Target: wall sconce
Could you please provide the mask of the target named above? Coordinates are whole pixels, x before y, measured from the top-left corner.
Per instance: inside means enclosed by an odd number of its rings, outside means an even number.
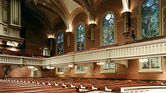
[[[71,37],[71,32],[73,32],[68,30],[66,31],[67,33],[67,46],[69,49],[70,45]]]
[[[90,39],[92,44],[94,44],[95,38],[95,29],[96,23],[95,22],[91,22],[89,25],[89,36],[90,34],[89,39]]]
[[[124,21],[124,30],[123,34],[125,38],[127,38],[130,32],[129,33],[130,21],[131,21],[130,16],[131,12],[127,11],[125,12],[122,13],[122,14]]]
[[[73,68],[73,65],[71,64],[68,65],[69,68]]]
[[[104,62],[98,62],[95,64],[100,65],[104,65]]]
[[[142,59],[139,59],[139,62],[143,63],[144,62],[148,62],[148,59],[146,58]]]
[[[130,20],[130,13],[131,15],[130,6],[130,0],[122,0],[123,10],[122,14],[124,21],[124,33],[123,34],[125,38],[127,38],[129,34]]]

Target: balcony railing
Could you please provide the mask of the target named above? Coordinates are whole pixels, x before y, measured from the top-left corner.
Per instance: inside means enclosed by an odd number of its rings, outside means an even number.
[[[9,55],[0,55],[0,63],[3,64],[10,64],[23,65],[46,65],[44,64],[43,63],[43,59],[36,58],[30,57],[17,56]]]
[[[136,43],[125,45],[113,47],[100,49],[87,51],[83,52],[79,52],[75,53],[67,54],[61,56],[57,56],[43,59],[41,58],[37,58],[18,56],[4,55],[0,55],[0,63],[7,64],[16,64],[33,65],[38,65],[42,66],[47,65],[67,64],[75,62],[78,63],[82,63],[87,62],[85,63],[92,62],[96,62],[105,60],[110,59],[113,61],[118,60],[125,60],[142,58],[147,57],[165,56],[166,54],[166,39],[157,39],[159,40],[148,41],[144,42]]]

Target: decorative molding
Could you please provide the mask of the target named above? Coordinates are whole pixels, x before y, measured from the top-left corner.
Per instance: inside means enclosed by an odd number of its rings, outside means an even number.
[[[127,70],[128,68],[128,60],[115,60],[117,61],[113,61],[113,63],[124,65],[126,68]]]
[[[19,56],[5,55],[0,55],[0,64],[10,64],[23,65],[35,65],[39,66],[42,65],[40,66],[44,65],[43,62],[43,60],[38,58],[27,57]]]
[[[111,49],[110,56],[111,60],[122,60],[135,59],[147,57],[160,56],[165,56],[166,54],[166,39],[161,39],[157,40],[149,41],[145,42],[137,43],[126,45],[121,46],[117,47],[109,48]]]
[[[127,60],[134,59],[142,58],[155,57],[166,56],[166,39],[159,39],[157,40],[148,41],[144,42],[136,43],[125,45],[113,47],[100,49],[74,53],[62,55],[63,56],[58,56],[47,58],[40,58],[26,57],[20,56],[4,55],[0,55],[0,63],[5,64],[16,64],[21,65],[19,64],[26,65],[35,65],[44,66],[49,65],[53,66],[60,65],[68,64],[72,63],[79,64],[87,64],[96,62],[105,61],[111,60],[111,62],[120,63],[118,64],[123,64],[127,67],[128,67],[127,62],[128,64]],[[93,66],[88,66],[91,67],[93,70]]]

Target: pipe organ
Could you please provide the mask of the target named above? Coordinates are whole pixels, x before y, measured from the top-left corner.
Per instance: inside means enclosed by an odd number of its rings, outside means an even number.
[[[11,41],[19,43],[23,43],[24,39],[20,37],[21,23],[21,0],[0,0],[0,41],[4,41],[6,42]]]

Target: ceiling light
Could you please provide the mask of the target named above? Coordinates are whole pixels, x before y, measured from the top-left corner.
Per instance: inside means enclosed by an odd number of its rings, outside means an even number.
[[[29,69],[33,69],[35,67],[33,66],[28,66]]]

